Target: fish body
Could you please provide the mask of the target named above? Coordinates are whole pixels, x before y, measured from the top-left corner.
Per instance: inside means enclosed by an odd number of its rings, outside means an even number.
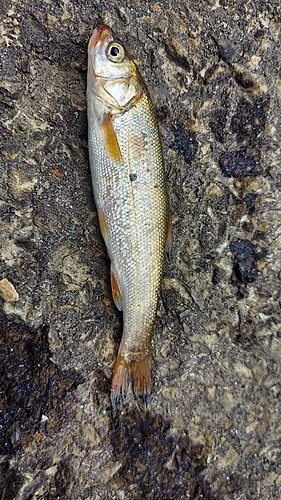
[[[151,387],[150,364],[151,339],[155,321],[163,271],[166,243],[171,244],[171,234],[169,228],[169,207],[166,187],[163,157],[157,122],[151,98],[135,64],[108,26],[103,25],[94,31],[89,43],[88,54],[88,73],[87,94],[89,155],[94,196],[101,230],[111,262],[111,282],[113,298],[117,307],[123,311],[123,333],[114,369],[112,381],[111,398],[113,406],[126,394],[129,381],[132,376],[136,394],[143,396],[145,403],[149,401]]]

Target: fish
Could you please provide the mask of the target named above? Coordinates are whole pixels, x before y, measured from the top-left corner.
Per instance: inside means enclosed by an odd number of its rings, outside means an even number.
[[[88,47],[87,100],[88,130],[88,148],[94,198],[101,232],[110,260],[110,274],[112,294],[116,307],[123,312],[123,333],[113,371],[111,386],[111,401],[113,408],[125,398],[131,378],[135,396],[142,399],[148,405],[151,392],[151,380],[150,363],[151,345],[162,281],[165,255],[171,253],[172,237],[169,206],[162,149],[157,120],[153,104],[146,86],[135,63],[111,28],[104,24],[93,30]]]

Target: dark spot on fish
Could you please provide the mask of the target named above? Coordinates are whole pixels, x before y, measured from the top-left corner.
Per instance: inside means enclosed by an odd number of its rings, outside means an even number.
[[[130,181],[132,182],[136,180],[137,180],[137,174],[133,173],[134,174],[129,174]]]

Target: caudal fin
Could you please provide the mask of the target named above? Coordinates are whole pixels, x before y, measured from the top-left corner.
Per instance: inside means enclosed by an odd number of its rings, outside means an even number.
[[[112,381],[111,392],[111,401],[113,409],[119,402],[121,396],[123,401],[127,392],[130,380],[132,377],[135,395],[138,397],[143,397],[144,404],[148,405],[150,399],[151,385],[150,362],[150,356],[148,355],[140,360],[135,360],[128,362],[125,361],[122,355],[119,351],[117,357],[115,364]]]

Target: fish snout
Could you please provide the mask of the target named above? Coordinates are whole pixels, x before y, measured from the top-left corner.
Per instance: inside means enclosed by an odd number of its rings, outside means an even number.
[[[112,32],[111,28],[106,25],[101,25],[101,26],[93,30],[93,32],[89,42],[88,50],[90,51],[95,48],[98,42],[100,41],[102,42],[108,35],[109,34],[113,33]]]

